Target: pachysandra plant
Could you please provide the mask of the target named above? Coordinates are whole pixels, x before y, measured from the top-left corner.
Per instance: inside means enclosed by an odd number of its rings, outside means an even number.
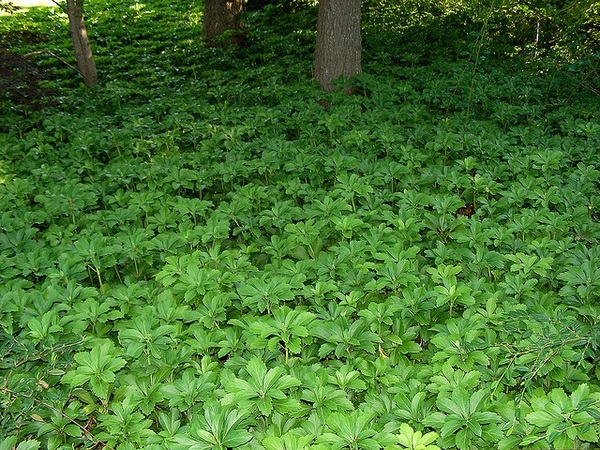
[[[302,450],[527,448],[552,450],[596,448],[600,439],[598,339],[600,165],[596,70],[597,18],[583,2],[559,13],[543,4],[485,9],[464,0],[418,5],[406,1],[385,9],[376,1],[363,3],[363,73],[338,83],[345,88],[321,93],[310,79],[317,11],[309,1],[293,0],[245,14],[242,46],[205,49],[198,38],[202,8],[187,0],[166,6],[154,0],[144,2],[91,2],[86,13],[94,32],[94,52],[104,82],[92,92],[75,86],[66,63],[71,52],[58,10],[36,8],[0,18],[0,39],[9,49],[0,53],[4,75],[0,112],[0,450],[61,448]],[[531,17],[542,18],[539,35],[531,34]]]

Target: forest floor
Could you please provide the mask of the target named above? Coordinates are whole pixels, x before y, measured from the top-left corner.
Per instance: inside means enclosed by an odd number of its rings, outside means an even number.
[[[46,73],[33,62],[30,56],[17,55],[10,51],[12,44],[18,41],[34,44],[44,40],[43,36],[29,32],[0,34],[0,90],[6,96],[13,98],[19,103],[23,103],[36,105],[45,94],[44,90],[39,88],[39,82],[46,78]],[[51,0],[12,0],[11,3],[19,8],[25,9],[42,6],[50,7],[57,5]]]
[[[29,31],[0,33],[0,90],[2,96],[12,99],[15,103],[29,106],[35,109],[39,109],[42,103],[42,99],[47,98],[50,93],[48,89],[41,88],[40,83],[48,78],[49,74],[48,70],[37,65],[31,54],[20,55],[9,50],[17,43],[37,44],[48,39],[41,34]]]
[[[540,45],[533,48],[529,13],[505,8],[488,12],[465,0],[397,2],[398,10],[364,12],[363,74],[323,93],[313,79],[318,9],[310,6],[289,14],[272,7],[247,15],[247,46],[207,48],[202,40],[202,1],[94,0],[87,14],[101,81],[96,89],[86,88],[70,66],[74,58],[65,15],[57,8],[36,8],[0,19],[0,381],[0,448],[157,449],[210,448],[214,442],[239,450],[362,448],[373,450],[408,447],[433,449],[600,448],[600,309],[600,136],[595,57],[570,60]],[[557,49],[568,51],[575,38]]]

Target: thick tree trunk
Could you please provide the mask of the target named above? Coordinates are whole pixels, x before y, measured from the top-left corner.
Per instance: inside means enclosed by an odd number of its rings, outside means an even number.
[[[332,82],[342,76],[349,78],[361,72],[361,43],[360,20],[361,15],[360,0],[320,0],[319,4],[317,28],[317,41],[315,59],[315,79],[319,81],[323,90],[334,90]]]
[[[238,16],[243,10],[243,0],[205,0],[204,13],[203,36],[207,45],[212,46],[217,45],[216,38],[220,36],[225,32],[229,30],[235,30],[239,28]]]
[[[71,37],[73,43],[75,56],[78,68],[83,77],[85,86],[95,86],[97,83],[97,73],[95,63],[92,54],[85,26],[83,15],[83,6],[84,0],[67,0],[67,12],[69,20]]]

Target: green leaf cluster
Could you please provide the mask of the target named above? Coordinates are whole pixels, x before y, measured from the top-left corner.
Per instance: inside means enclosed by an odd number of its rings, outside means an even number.
[[[590,66],[567,72],[547,55],[576,59],[563,47],[572,30],[560,29],[552,48],[538,48],[535,61],[515,57],[536,50],[522,46],[539,19],[542,32],[561,23],[547,5],[519,5],[508,12],[519,19],[507,24],[505,5],[491,11],[479,2],[404,2],[381,2],[379,14],[365,2],[363,73],[329,94],[318,91],[311,79],[316,9],[303,7],[288,15],[276,7],[247,13],[247,47],[206,49],[200,43],[201,5],[186,1],[174,3],[117,1],[89,3],[86,18],[103,81],[93,92],[77,87],[61,60],[72,58],[65,17],[59,10],[39,9],[0,19],[0,34],[21,54],[29,53],[54,76],[44,84],[56,96],[39,112],[0,93],[0,168],[0,449],[70,449],[415,450],[494,448],[564,449],[597,447],[600,437],[599,227],[600,135]],[[40,45],[23,41],[24,31],[48,37]],[[50,45],[57,58],[38,52]]]

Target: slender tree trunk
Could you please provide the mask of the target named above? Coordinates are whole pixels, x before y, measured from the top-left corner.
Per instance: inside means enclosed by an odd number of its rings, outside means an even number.
[[[317,41],[315,59],[315,79],[320,82],[322,89],[328,91],[336,88],[331,83],[341,76],[349,78],[361,72],[361,43],[360,20],[361,15],[360,0],[320,0],[319,4],[317,28]]]
[[[229,30],[235,30],[239,28],[238,16],[243,10],[243,0],[205,0],[204,13],[203,36],[207,45],[212,46],[217,45],[216,38]]]
[[[71,38],[73,43],[75,56],[78,68],[83,77],[84,83],[88,87],[97,85],[97,73],[95,63],[92,54],[85,26],[83,15],[83,6],[84,0],[67,0],[67,12],[69,20]]]

